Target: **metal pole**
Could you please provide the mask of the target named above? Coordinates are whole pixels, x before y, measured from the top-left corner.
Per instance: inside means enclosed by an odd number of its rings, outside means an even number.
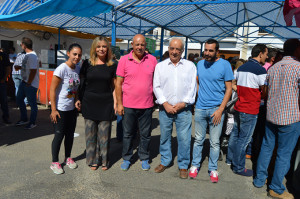
[[[60,28],[58,28],[58,49],[56,50],[60,50],[60,38],[61,40],[60,36],[61,38],[60,32]]]
[[[161,28],[161,33],[160,48],[160,61],[162,61],[163,52],[163,48],[164,34],[164,28]]]
[[[112,46],[116,46],[116,12],[114,9],[112,12],[112,31],[111,44]]]
[[[128,39],[128,43],[127,48],[129,50],[130,39],[129,41]]]
[[[199,57],[203,56],[202,55],[203,48],[203,44],[204,43],[200,42],[200,47],[201,45],[200,50],[200,56]]]
[[[141,18],[140,20],[140,24],[138,33],[141,34],[142,24]]]
[[[187,59],[188,43],[188,37],[186,37],[185,46],[185,59]]]

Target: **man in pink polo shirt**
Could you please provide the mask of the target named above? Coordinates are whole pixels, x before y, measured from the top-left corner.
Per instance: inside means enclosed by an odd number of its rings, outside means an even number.
[[[145,52],[146,45],[146,41],[143,35],[138,34],[134,36],[132,43],[133,51],[121,58],[119,62],[116,74],[117,76],[116,86],[117,108],[118,115],[124,115],[123,120],[123,148],[122,152],[123,162],[120,168],[125,171],[129,168],[133,153],[133,146],[132,142],[133,136],[136,132],[136,126],[137,122],[140,132],[140,141],[138,153],[142,166],[143,170],[150,170],[149,159],[149,147],[151,135],[152,110],[153,104],[153,75],[157,62],[155,57]]]

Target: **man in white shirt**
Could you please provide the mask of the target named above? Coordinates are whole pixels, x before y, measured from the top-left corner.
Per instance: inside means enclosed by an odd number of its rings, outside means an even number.
[[[17,102],[19,106],[21,115],[21,119],[15,124],[18,126],[26,124],[28,125],[24,129],[31,129],[37,126],[35,123],[37,115],[38,110],[37,106],[36,97],[37,90],[39,86],[39,79],[38,62],[38,58],[36,54],[32,49],[32,40],[29,38],[23,37],[21,47],[26,53],[24,60],[23,58],[22,66],[15,66],[16,71],[21,69],[22,82],[19,87],[17,95]],[[26,106],[24,102],[26,96],[31,109],[30,121],[28,122]]]
[[[160,144],[161,164],[155,168],[155,173],[161,173],[169,166],[172,160],[171,141],[173,126],[173,122],[175,122],[177,132],[178,150],[178,165],[180,172],[180,178],[188,178],[188,166],[190,162],[190,148],[191,140],[192,120],[191,105],[195,102],[196,88],[196,68],[193,62],[180,58],[184,50],[184,45],[182,40],[176,38],[171,40],[169,47],[169,52],[170,58],[163,61],[157,64],[154,75],[153,87],[154,93],[157,99],[157,102],[160,106],[159,116],[161,133]]]

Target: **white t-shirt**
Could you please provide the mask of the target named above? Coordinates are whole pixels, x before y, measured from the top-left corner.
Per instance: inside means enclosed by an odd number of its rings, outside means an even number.
[[[22,62],[21,76],[22,76],[23,81],[28,82],[29,75],[30,73],[30,69],[37,69],[35,76],[31,84],[32,87],[38,88],[39,86],[39,71],[38,62],[38,58],[35,52],[33,51],[31,52],[26,54]]]
[[[69,111],[75,109],[74,100],[80,82],[79,75],[80,69],[79,65],[75,65],[75,69],[72,69],[65,63],[60,64],[55,70],[53,75],[58,76],[61,80],[61,82],[56,91],[56,101],[57,109],[61,111]]]

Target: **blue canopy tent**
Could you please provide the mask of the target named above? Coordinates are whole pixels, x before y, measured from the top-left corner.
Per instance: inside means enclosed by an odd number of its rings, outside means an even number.
[[[115,45],[116,37],[123,39],[130,39],[136,34],[141,33],[143,34],[153,28],[155,25],[133,17],[122,12],[115,11],[115,6],[120,6],[127,0],[107,0],[103,1],[97,0],[91,0],[87,1],[81,0],[74,1],[70,0],[8,0],[0,5],[0,21],[21,21],[46,26],[55,27],[59,29],[62,29],[112,37],[112,45]],[[141,25],[138,27],[130,27],[131,24],[135,24],[137,23]],[[116,27],[118,31],[116,35]]]

